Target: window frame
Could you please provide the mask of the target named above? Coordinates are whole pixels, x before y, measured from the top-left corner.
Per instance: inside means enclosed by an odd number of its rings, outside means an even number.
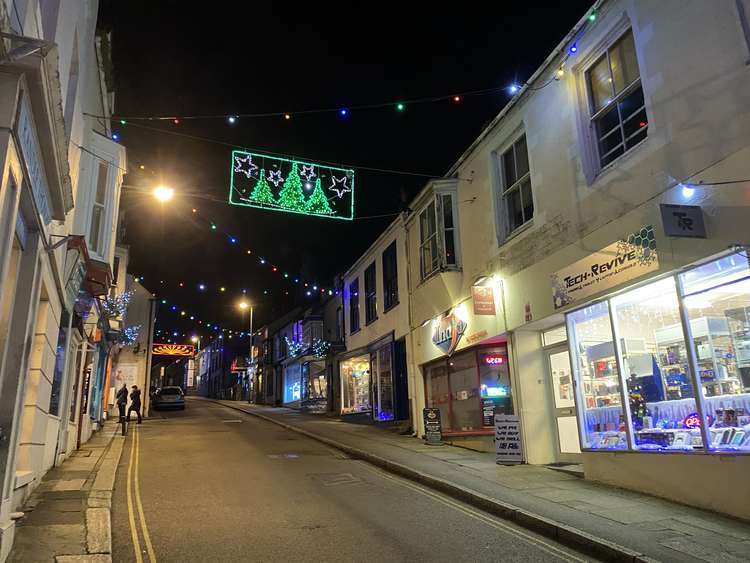
[[[359,277],[356,277],[347,285],[349,301],[349,333],[353,334],[357,332],[361,329],[359,310]]]
[[[648,101],[643,86],[641,71],[641,62],[638,56],[638,51],[632,26],[626,25],[617,27],[611,31],[605,42],[594,51],[587,61],[581,73],[585,102],[585,113],[584,118],[589,135],[594,167],[596,175],[611,167],[639,146],[649,138],[648,131],[651,121],[649,117]],[[614,94],[614,79],[610,56],[612,50],[627,34],[631,34],[633,39],[635,58],[638,69],[638,77],[616,94]],[[607,59],[613,92],[611,101],[597,111],[590,79],[590,73],[603,58]],[[618,117],[618,124],[602,137],[604,138],[616,131],[620,132],[623,141],[602,156],[600,145],[600,137],[598,131],[598,121],[609,112],[614,110]],[[637,136],[645,129],[645,137],[627,149],[624,127],[627,120],[632,118],[642,111],[646,112],[646,124],[631,135],[627,139]],[[643,101],[643,106],[635,110],[624,121],[618,104],[640,87],[642,93]],[[624,149],[622,153],[605,164],[601,164],[605,156],[611,154],[620,148]]]
[[[517,233],[527,228],[533,224],[534,213],[536,209],[534,198],[534,188],[531,180],[532,172],[531,161],[528,146],[528,138],[524,128],[509,137],[509,141],[504,144],[500,150],[495,151],[495,164],[499,179],[497,183],[498,187],[496,198],[499,210],[497,231],[499,244],[503,244]],[[524,222],[512,227],[509,212],[508,197],[517,190],[522,198],[521,188],[526,181],[530,184],[532,213],[530,218],[524,218]],[[514,167],[517,171],[517,163],[516,148],[523,139],[526,149],[526,157],[528,169],[521,177],[516,179],[509,187],[506,184],[505,155],[512,151]]]
[[[95,172],[92,176],[91,203],[89,217],[86,232],[87,234],[90,252],[94,255],[99,256],[104,256],[103,250],[109,241],[105,231],[105,227],[108,222],[108,214],[107,203],[111,189],[110,183],[112,163],[102,158],[92,157],[96,158],[95,167]],[[104,174],[103,197],[101,203],[98,199],[100,179],[104,168]],[[96,210],[99,210],[99,222],[96,234],[96,238],[94,240],[93,225]]]
[[[383,286],[383,300],[384,312],[388,311],[399,304],[398,273],[398,257],[397,240],[394,239],[383,251],[381,255],[382,280]]]
[[[455,190],[435,190],[432,196],[417,213],[417,225],[419,236],[420,280],[424,282],[436,273],[448,270],[461,270],[460,249],[460,234],[457,204],[457,194]],[[432,240],[436,240],[437,250],[437,260],[434,267],[428,271],[425,267],[423,250],[428,244],[432,244]],[[431,234],[427,239],[423,241],[422,224],[422,215],[430,212],[431,205],[433,209],[433,216],[435,223],[435,233]],[[443,219],[444,197],[450,197],[452,226],[446,228]],[[447,232],[450,232],[453,242],[454,262],[449,264],[447,260],[446,245]]]
[[[363,274],[364,280],[364,284],[365,298],[364,302],[365,310],[365,326],[366,326],[376,321],[378,317],[377,310],[377,276],[376,261],[374,260],[365,269]]]

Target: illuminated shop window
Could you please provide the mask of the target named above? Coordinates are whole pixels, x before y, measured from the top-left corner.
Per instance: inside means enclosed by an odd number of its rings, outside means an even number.
[[[370,401],[370,359],[369,355],[365,355],[348,359],[341,362],[339,366],[341,379],[342,405],[341,410],[342,414],[350,414],[364,412],[370,412],[372,409]]]

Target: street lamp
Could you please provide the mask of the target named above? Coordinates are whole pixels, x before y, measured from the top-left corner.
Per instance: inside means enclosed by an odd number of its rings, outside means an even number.
[[[200,349],[200,336],[196,335],[193,335],[191,338],[191,342],[196,345],[198,352]]]
[[[252,360],[252,356],[254,340],[253,329],[253,314],[254,310],[252,305],[247,301],[243,300],[238,303],[239,310],[241,310],[244,317],[244,313],[248,308],[250,312],[250,346],[251,362]],[[252,402],[252,398],[250,392],[248,392],[248,403]]]
[[[162,203],[165,203],[171,200],[174,196],[174,189],[167,186],[161,185],[154,188],[152,193],[156,199]]]

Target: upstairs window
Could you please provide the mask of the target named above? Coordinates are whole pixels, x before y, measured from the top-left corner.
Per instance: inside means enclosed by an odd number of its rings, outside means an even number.
[[[500,205],[501,212],[501,239],[505,239],[509,235],[532,219],[534,212],[533,196],[526,138],[524,134],[517,140],[501,155],[500,162],[502,185],[502,189]]]
[[[350,334],[358,331],[360,327],[359,310],[359,283],[358,278],[349,284],[349,302],[350,324]]]
[[[457,239],[457,226],[455,221],[454,196],[449,193],[440,193],[419,213],[420,249],[420,265],[421,279],[425,279],[438,270],[445,268],[458,267],[458,260],[456,255]]]
[[[592,125],[596,139],[599,165],[603,169],[647,137],[648,125],[644,99],[632,30],[629,30],[605,51],[586,73],[586,81],[588,86]]]
[[[394,240],[384,251],[382,255],[383,289],[384,310],[388,310],[399,303],[398,288],[397,253],[396,241]]]
[[[109,163],[100,159],[98,166],[93,205],[89,233],[89,245],[92,253],[102,255],[103,253],[104,225],[106,218],[106,209],[105,205],[107,192],[107,184],[109,168]]]
[[[376,280],[376,267],[374,261],[365,271],[364,275],[365,293],[365,310],[366,324],[369,324],[377,319],[377,303]]]

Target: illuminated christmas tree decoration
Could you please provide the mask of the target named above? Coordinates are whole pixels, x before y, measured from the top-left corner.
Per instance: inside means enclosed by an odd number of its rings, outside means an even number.
[[[354,170],[243,151],[237,150],[232,152],[229,203],[235,205],[336,219],[352,220],[354,212]]]

